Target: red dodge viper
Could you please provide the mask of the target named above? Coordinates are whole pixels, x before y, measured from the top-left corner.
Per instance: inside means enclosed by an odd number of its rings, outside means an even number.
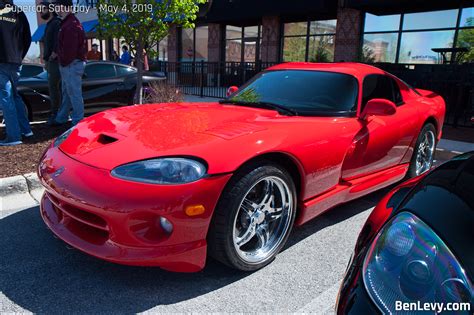
[[[301,225],[337,205],[367,194],[405,178],[420,175],[430,169],[436,145],[441,136],[445,107],[443,99],[433,92],[412,88],[396,77],[372,66],[352,63],[315,64],[311,63],[284,63],[263,71],[239,89],[232,87],[229,96],[221,102],[156,104],[119,108],[99,113],[86,119],[56,139],[43,155],[38,168],[39,175],[46,190],[41,203],[41,215],[53,233],[70,245],[88,254],[113,262],[131,265],[154,265],[170,271],[191,272],[201,270],[205,265],[207,254],[236,269],[250,271],[258,269],[270,263],[286,243],[293,225]]]

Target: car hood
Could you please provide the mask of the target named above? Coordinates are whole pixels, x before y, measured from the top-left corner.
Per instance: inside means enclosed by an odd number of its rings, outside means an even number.
[[[129,162],[164,156],[196,156],[207,160],[211,155],[215,157],[231,147],[230,142],[263,132],[268,129],[269,121],[284,119],[288,116],[281,116],[275,111],[238,106],[222,105],[218,103],[171,103],[169,104],[137,105],[102,112],[85,119],[75,127],[70,136],[60,145],[60,149],[69,156],[79,161],[98,168],[110,169]]]

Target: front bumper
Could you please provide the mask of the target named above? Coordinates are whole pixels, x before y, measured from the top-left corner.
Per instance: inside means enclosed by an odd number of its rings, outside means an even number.
[[[231,175],[212,176],[190,184],[165,186],[131,182],[111,177],[110,171],[83,164],[71,158],[58,149],[51,147],[42,158],[38,170],[39,177],[46,190],[41,202],[40,210],[43,219],[53,233],[70,245],[90,255],[113,262],[130,265],[157,266],[167,270],[183,272],[192,272],[201,270],[205,266],[207,244],[206,237],[211,218],[219,196]],[[206,211],[202,214],[191,217],[186,215],[184,209],[193,205],[203,205]],[[173,231],[169,234],[160,227],[159,217],[164,217],[173,224]]]

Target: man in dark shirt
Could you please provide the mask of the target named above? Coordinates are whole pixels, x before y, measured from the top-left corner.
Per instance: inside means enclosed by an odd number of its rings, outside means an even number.
[[[57,54],[58,37],[61,23],[60,19],[54,11],[53,8],[49,2],[41,2],[41,18],[47,21],[44,35],[42,39],[43,45],[43,58],[48,75],[48,82],[51,110],[50,117],[47,124],[53,124],[60,105],[61,95],[61,79]]]
[[[33,135],[27,118],[26,107],[21,97],[18,93],[17,89],[21,68],[22,60],[26,55],[31,43],[31,36],[29,24],[25,14],[19,11],[10,0],[0,0],[0,108],[3,112],[6,128],[6,139],[0,141],[0,146],[13,145],[22,144],[22,135],[28,137]]]
[[[80,22],[73,13],[72,0],[58,0],[56,9],[60,18],[62,19],[58,40],[58,47],[57,51],[60,68],[62,87],[62,102],[55,120],[55,124],[63,124],[67,122],[69,113],[72,107],[72,122],[75,126],[84,116],[84,103],[82,93],[82,77],[84,72],[87,49],[85,33]]]

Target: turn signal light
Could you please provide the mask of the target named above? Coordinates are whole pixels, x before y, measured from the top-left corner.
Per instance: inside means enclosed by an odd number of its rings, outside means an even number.
[[[191,206],[187,206],[185,210],[186,215],[191,216],[195,216],[203,214],[205,211],[205,207],[202,205],[193,205]]]

